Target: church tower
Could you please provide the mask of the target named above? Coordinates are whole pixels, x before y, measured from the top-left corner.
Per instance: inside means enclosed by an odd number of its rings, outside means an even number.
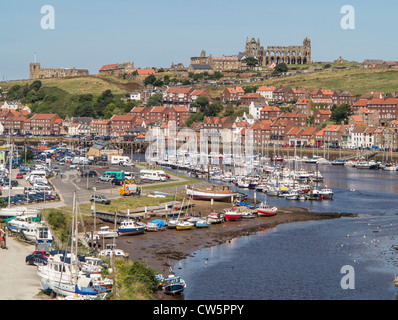
[[[30,80],[37,79],[41,78],[40,77],[40,63],[36,63],[30,63]]]

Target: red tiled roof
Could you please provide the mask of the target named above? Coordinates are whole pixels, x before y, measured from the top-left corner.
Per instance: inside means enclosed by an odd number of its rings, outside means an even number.
[[[296,105],[307,105],[309,103],[310,99],[299,99],[296,103]]]
[[[357,101],[354,105],[356,107],[364,107],[368,105],[369,101],[370,100],[363,99],[361,99]]]
[[[137,69],[137,74],[140,75],[149,75],[153,74],[154,76],[155,72],[153,69]]]
[[[397,105],[398,103],[398,98],[379,99],[376,98],[377,99],[373,99],[368,103],[368,107],[370,105]]]
[[[256,92],[267,91],[274,91],[275,89],[275,87],[273,86],[263,86],[261,87],[256,90]]]
[[[100,71],[107,71],[112,70],[116,68],[117,64],[108,64],[110,65],[105,65],[101,67]]]
[[[274,111],[279,112],[281,111],[278,107],[274,106],[265,106],[261,111],[261,112],[265,112]]]

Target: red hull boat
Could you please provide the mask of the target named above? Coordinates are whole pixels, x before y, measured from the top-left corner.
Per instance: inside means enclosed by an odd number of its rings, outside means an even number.
[[[278,208],[274,206],[272,207],[265,204],[261,204],[257,210],[258,216],[273,216],[277,214]]]

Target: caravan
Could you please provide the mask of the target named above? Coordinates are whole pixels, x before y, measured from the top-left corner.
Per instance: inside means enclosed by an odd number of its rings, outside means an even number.
[[[161,170],[142,170],[141,169],[140,174],[142,180],[157,181],[165,181],[167,180],[165,172]]]
[[[120,164],[124,162],[129,162],[130,160],[131,159],[127,156],[112,156],[111,159],[111,164]]]

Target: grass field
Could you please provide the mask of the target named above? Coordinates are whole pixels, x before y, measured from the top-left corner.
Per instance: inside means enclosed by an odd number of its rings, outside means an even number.
[[[118,77],[106,75],[92,75],[84,77],[67,78],[45,79],[41,79],[42,85],[44,87],[57,87],[73,95],[88,94],[92,94],[93,96],[97,96],[101,95],[103,91],[110,89],[114,95],[123,95],[137,89],[141,88],[142,86],[138,81],[130,79],[123,79]],[[22,86],[27,83],[29,84],[33,82],[33,80],[21,80],[23,81],[3,82],[0,85],[4,91],[17,84]]]
[[[383,92],[388,93],[398,91],[398,69],[373,69],[353,68],[342,70],[326,70],[313,73],[295,75],[282,78],[270,79],[265,81],[255,82],[244,84],[241,86],[260,86],[264,85],[298,87],[305,88],[312,91],[321,88],[331,89],[333,91],[348,91],[355,95],[361,95],[367,92]],[[213,98],[219,97],[221,93],[227,86],[209,86],[205,88]]]

